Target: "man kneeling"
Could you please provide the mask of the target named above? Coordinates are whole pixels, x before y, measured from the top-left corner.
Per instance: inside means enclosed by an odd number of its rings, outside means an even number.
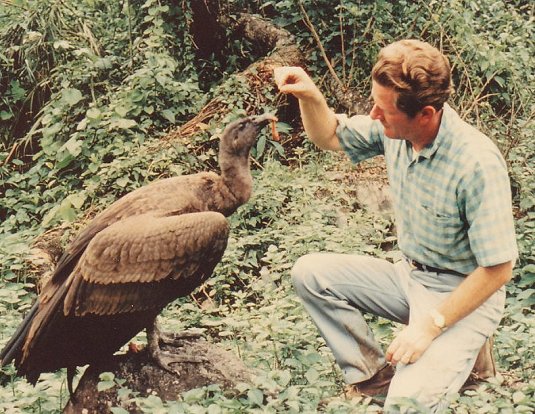
[[[447,407],[449,394],[458,392],[467,379],[481,348],[497,327],[503,313],[505,293],[504,284],[511,279],[513,263],[517,256],[508,174],[503,158],[490,139],[469,125],[446,103],[452,90],[450,66],[446,57],[430,44],[415,40],[401,40],[382,49],[372,72],[372,97],[375,103],[369,115],[347,116],[335,113],[329,108],[323,95],[301,67],[284,67],[275,69],[275,80],[281,92],[292,94],[298,98],[304,127],[309,138],[320,148],[345,152],[354,163],[378,155],[385,155],[398,232],[398,245],[405,259],[394,264],[377,258],[355,255],[316,253],[299,258],[292,271],[293,282],[296,290],[334,355],[349,385],[349,395],[368,395],[387,394],[384,412],[396,412],[401,401],[409,397],[433,412],[439,412]],[[396,336],[384,354],[362,316],[366,311],[407,325]]]

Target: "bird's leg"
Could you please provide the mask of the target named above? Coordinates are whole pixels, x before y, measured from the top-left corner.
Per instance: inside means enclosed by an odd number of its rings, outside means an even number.
[[[73,388],[73,383],[74,377],[76,373],[76,367],[74,366],[68,366],[67,369],[67,386],[70,398],[73,403],[76,403],[76,399]]]
[[[161,349],[159,343],[162,337],[156,319],[155,319],[152,325],[147,328],[148,351],[153,360],[157,362],[159,366],[166,370],[179,376],[180,376],[180,372],[178,368],[171,367],[171,364],[188,362],[191,363],[198,363],[205,362],[206,358],[196,355],[192,355],[188,354],[184,351],[181,355],[174,354]],[[175,340],[170,342],[176,342],[177,338],[172,335],[171,338]],[[191,333],[187,336],[191,337]]]

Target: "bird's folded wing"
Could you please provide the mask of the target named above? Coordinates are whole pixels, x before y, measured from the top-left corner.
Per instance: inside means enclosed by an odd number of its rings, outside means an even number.
[[[39,300],[43,304],[56,297],[64,291],[70,275],[87,246],[94,236],[104,229],[110,224],[101,220],[95,220],[85,230],[80,233],[63,254],[59,260],[49,281],[43,288]]]
[[[198,277],[199,272],[209,275],[221,258],[226,247],[229,231],[228,222],[222,214],[214,212],[200,212],[174,216],[158,217],[148,214],[131,217],[116,223],[98,233],[90,243],[73,272],[64,305],[64,313],[84,314],[88,313],[107,314],[160,308],[173,299],[169,297],[171,289],[177,289],[177,283],[182,283],[186,286]]]

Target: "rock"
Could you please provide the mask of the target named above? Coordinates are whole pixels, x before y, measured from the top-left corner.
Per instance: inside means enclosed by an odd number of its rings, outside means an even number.
[[[175,401],[180,399],[180,394],[186,391],[212,384],[218,384],[223,388],[230,389],[240,382],[250,382],[252,371],[248,368],[232,353],[202,339],[189,339],[180,341],[180,347],[164,345],[162,349],[179,355],[185,351],[192,355],[205,357],[207,361],[200,363],[177,363],[181,373],[180,377],[163,369],[157,365],[149,358],[145,348],[138,352],[129,352],[125,354],[115,355],[108,364],[97,367],[88,367],[80,380],[74,395],[74,400],[70,400],[64,410],[65,414],[92,413],[110,413],[110,408],[119,406],[131,413],[138,413],[142,412],[135,404],[120,400],[117,393],[119,385],[98,393],[97,385],[100,381],[99,376],[101,372],[112,372],[117,380],[124,380],[122,386],[143,397],[151,395],[156,395],[164,401]]]

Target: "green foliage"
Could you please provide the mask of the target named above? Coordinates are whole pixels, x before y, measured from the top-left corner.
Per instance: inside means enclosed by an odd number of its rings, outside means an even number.
[[[154,135],[168,127],[189,118],[199,110],[203,99],[197,86],[191,61],[193,52],[189,37],[185,36],[189,14],[187,9],[165,6],[150,0],[140,6],[138,15],[134,16],[129,3],[125,4],[126,11],[116,4],[103,7],[104,12],[97,12],[94,2],[85,3],[75,11],[67,3],[45,2],[39,5],[38,13],[62,13],[60,21],[82,19],[91,23],[95,32],[107,31],[99,45],[86,22],[74,38],[67,30],[55,30],[53,39],[48,36],[51,22],[41,19],[33,30],[39,30],[41,45],[55,51],[55,65],[40,82],[45,82],[50,96],[31,121],[31,126],[23,138],[6,143],[6,150],[11,146],[31,145],[37,149],[31,158],[31,169],[26,168],[28,157],[14,160],[0,171],[0,184],[9,198],[0,211],[0,216],[8,218],[12,228],[27,227],[45,217],[45,226],[53,223],[56,219],[73,220],[81,209],[94,199],[95,194],[87,191],[80,193],[80,188],[93,188],[100,178],[94,176],[103,166],[117,159],[132,159],[131,152],[145,142],[147,134]],[[15,65],[9,65],[6,78],[18,78],[20,74]],[[41,55],[25,55],[33,65],[42,66]],[[115,30],[126,26],[130,27],[129,36],[116,37]],[[25,42],[11,52],[29,53]],[[137,184],[145,178],[139,170],[132,175]],[[190,157],[185,158],[184,169],[191,169]],[[10,40],[12,30],[6,30],[4,41]],[[182,61],[178,61],[173,55],[180,49]],[[118,186],[122,189],[127,187],[124,176]],[[110,27],[110,20],[119,27]],[[0,160],[8,157],[5,151]],[[175,21],[173,26],[166,22]]]
[[[326,175],[322,160],[312,160],[297,172],[274,161],[266,162],[262,171],[255,174],[254,192],[252,198],[231,217],[232,236],[228,244],[233,248],[228,250],[215,276],[206,283],[205,289],[209,297],[224,301],[232,301],[235,296],[236,287],[243,289],[260,276],[276,283],[286,277],[291,266],[302,254],[314,251],[326,251],[351,252],[357,250],[365,251],[379,256],[384,254],[379,247],[391,223],[387,218],[376,217],[372,227],[368,216],[354,204],[353,188],[347,187],[338,188]],[[221,294],[229,294],[229,298],[220,298]]]
[[[216,167],[217,142],[223,125],[249,112],[276,111],[273,87],[267,84],[252,92],[235,73],[256,59],[254,46],[233,37],[214,58],[197,59],[190,28],[193,16],[188,2],[168,2],[159,0],[81,1],[24,0],[0,4],[0,227],[0,343],[5,343],[34,299],[35,284],[27,263],[33,239],[45,229],[64,225],[64,243],[85,219],[129,191],[159,178]],[[178,401],[163,401],[155,396],[142,398],[123,387],[123,380],[103,373],[99,389],[117,388],[122,401],[134,402],[145,413],[316,412],[319,400],[340,391],[341,377],[330,352],[294,295],[288,274],[297,257],[312,251],[358,252],[393,259],[383,246],[395,243],[390,218],[368,212],[355,203],[355,184],[335,177],[349,175],[352,167],[337,155],[318,154],[308,142],[290,152],[271,140],[267,130],[262,133],[253,152],[256,168],[254,196],[231,217],[232,232],[229,247],[214,276],[194,296],[172,304],[164,312],[164,325],[175,332],[186,327],[203,327],[211,339],[234,351],[258,373],[252,384],[239,384],[233,391],[210,386],[183,393]],[[402,37],[420,37],[442,48],[451,60],[457,90],[453,103],[461,113],[496,142],[505,155],[511,174],[520,257],[508,290],[506,315],[496,337],[496,351],[501,375],[473,395],[462,396],[452,404],[451,412],[533,412],[535,385],[530,375],[535,357],[532,344],[535,265],[535,194],[533,112],[533,5],[523,1],[373,1],[280,0],[247,2],[236,0],[227,2],[231,10],[257,12],[293,33],[309,59],[308,68],[337,109],[336,90],[350,88],[369,94],[369,73],[379,47]],[[16,376],[12,366],[0,371],[0,411],[8,413],[59,413],[67,398],[64,373],[45,374],[35,388]],[[215,115],[212,122],[189,139],[164,142],[159,138],[170,128],[185,124],[212,98],[218,98],[229,111]],[[381,408],[364,399],[358,407],[336,401],[324,408],[324,413],[378,412]],[[377,337],[385,346],[392,337],[392,324],[381,319],[369,318]],[[340,82],[334,82],[311,30],[315,30]],[[300,125],[279,124],[279,129],[300,143],[304,138],[293,130]],[[125,413],[124,407],[111,407],[113,413]]]

